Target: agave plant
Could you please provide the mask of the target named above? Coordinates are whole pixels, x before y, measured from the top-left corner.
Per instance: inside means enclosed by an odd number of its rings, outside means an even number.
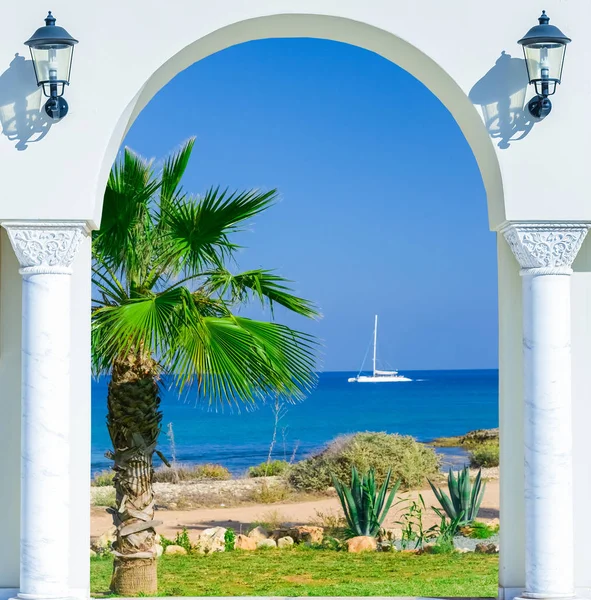
[[[474,521],[478,513],[483,497],[486,485],[481,479],[481,471],[480,469],[472,485],[470,479],[468,467],[464,467],[457,475],[450,469],[448,477],[448,484],[449,496],[442,490],[437,488],[430,480],[429,483],[442,508],[452,521],[459,519],[459,525],[462,526]]]
[[[376,537],[390,509],[396,493],[400,485],[400,479],[393,485],[388,496],[387,496],[391,478],[391,468],[388,472],[381,488],[377,490],[374,468],[370,469],[367,474],[360,476],[356,468],[352,467],[351,485],[347,486],[332,473],[331,476],[338,495],[348,524],[347,533],[349,537],[360,536],[367,536]]]

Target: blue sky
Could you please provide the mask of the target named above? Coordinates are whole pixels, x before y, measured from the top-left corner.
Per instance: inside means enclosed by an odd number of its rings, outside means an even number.
[[[402,369],[497,368],[496,252],[494,235],[488,231],[485,193],[474,157],[457,124],[439,101],[419,82],[397,66],[376,55],[355,47],[319,39],[262,40],[234,47],[196,63],[164,87],[139,116],[124,143],[147,157],[161,158],[190,135],[197,138],[192,162],[183,182],[187,191],[198,193],[215,184],[232,188],[278,188],[282,200],[265,214],[258,217],[238,241],[246,247],[239,256],[239,269],[270,267],[294,281],[297,292],[317,302],[324,318],[314,323],[277,311],[277,317],[287,324],[311,332],[323,340],[323,370],[358,370],[370,340],[375,312],[380,315],[380,356],[392,367]],[[260,317],[258,309],[248,310],[249,315]]]

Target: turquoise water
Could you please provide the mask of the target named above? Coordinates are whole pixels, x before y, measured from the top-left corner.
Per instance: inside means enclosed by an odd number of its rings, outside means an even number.
[[[472,429],[498,427],[498,370],[453,371],[404,371],[414,381],[410,383],[372,384],[347,383],[347,378],[357,373],[337,372],[321,373],[317,387],[305,401],[296,405],[288,405],[286,414],[281,421],[274,457],[290,459],[295,449],[297,459],[302,458],[318,449],[337,435],[368,430],[411,435],[424,442],[437,437],[459,435]],[[241,474],[250,466],[266,459],[273,430],[273,415],[268,405],[251,412],[216,411],[189,395],[180,398],[173,389],[162,394],[163,432],[160,441],[160,450],[170,456],[170,444],[164,432],[168,423],[172,422],[175,436],[177,460],[191,462],[213,462],[223,464],[236,474]],[[109,467],[111,462],[104,458],[104,452],[109,449],[109,439],[105,424],[107,378],[92,382],[92,472]],[[463,463],[465,456],[461,450],[445,449],[446,461],[454,465]]]

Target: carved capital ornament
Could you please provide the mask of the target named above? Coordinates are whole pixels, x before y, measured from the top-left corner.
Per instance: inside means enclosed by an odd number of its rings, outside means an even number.
[[[582,245],[591,224],[583,223],[522,223],[516,222],[507,224],[500,230],[511,248],[522,269],[522,274],[559,274],[567,275],[572,273],[572,265]]]
[[[36,274],[71,274],[71,265],[75,257],[82,239],[90,232],[84,222],[6,222],[1,224],[6,230],[21,267],[20,271],[21,275]]]

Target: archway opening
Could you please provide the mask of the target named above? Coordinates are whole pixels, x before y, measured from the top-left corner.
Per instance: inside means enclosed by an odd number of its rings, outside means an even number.
[[[462,132],[446,109],[411,76],[375,55],[355,71],[355,59],[366,51],[321,40],[269,40],[232,48],[201,62],[178,76],[145,108],[125,141],[145,156],[161,156],[192,131],[176,136],[170,122],[173,112],[185,113],[181,125],[199,130],[193,171],[187,172],[184,188],[197,191],[212,183],[238,187],[279,187],[284,200],[257,221],[257,233],[241,237],[252,253],[245,251],[243,268],[270,261],[298,283],[298,291],[319,303],[327,317],[309,331],[327,340],[326,361],[352,372],[365,348],[374,312],[385,315],[381,339],[395,340],[384,353],[393,354],[402,372],[420,371],[413,379],[435,379],[423,373],[463,364],[471,368],[496,365],[496,283],[494,279],[494,240],[486,231],[485,193],[478,167]],[[395,426],[383,412],[392,396],[373,397],[374,409],[354,418],[359,428],[415,435],[424,441],[496,424],[488,419],[497,411],[494,402],[467,428],[462,420],[482,399],[482,389],[468,393],[468,411],[458,403],[451,427],[435,435],[418,433],[398,412]],[[441,404],[458,399],[458,380],[438,380],[439,389],[414,387],[398,400],[400,407],[417,406],[429,395],[429,426],[437,430]],[[200,111],[188,83],[196,69],[209,70],[210,81],[223,72],[218,61],[234,61],[235,69],[213,94],[204,96]],[[301,79],[332,52],[352,52],[341,73],[329,70],[323,73],[323,86],[311,88],[301,84]],[[274,86],[248,66],[266,61],[287,61],[281,86]],[[343,388],[352,406],[364,404],[368,391],[354,399],[359,387],[346,386],[343,376]],[[341,428],[335,433],[351,433],[351,425],[335,422],[334,413],[316,418]],[[453,242],[453,228],[461,228],[464,246],[473,249],[469,255]],[[479,383],[496,393],[494,374],[487,373]],[[138,135],[143,121],[153,123],[149,138]],[[263,115],[251,111],[263,101],[270,102]],[[243,434],[252,434],[257,415],[245,425]],[[313,416],[304,412],[299,425],[309,424]],[[312,452],[320,447],[317,439],[306,442]],[[179,409],[206,418],[193,408],[182,405]],[[289,410],[290,418],[313,403]],[[278,44],[272,53],[265,49],[265,44]],[[177,107],[171,100],[185,94]],[[391,77],[383,76],[382,68],[389,68]],[[323,433],[325,443],[335,435]],[[366,426],[363,416],[375,419]],[[246,314],[260,317],[256,309]],[[296,123],[286,131],[285,122]]]

